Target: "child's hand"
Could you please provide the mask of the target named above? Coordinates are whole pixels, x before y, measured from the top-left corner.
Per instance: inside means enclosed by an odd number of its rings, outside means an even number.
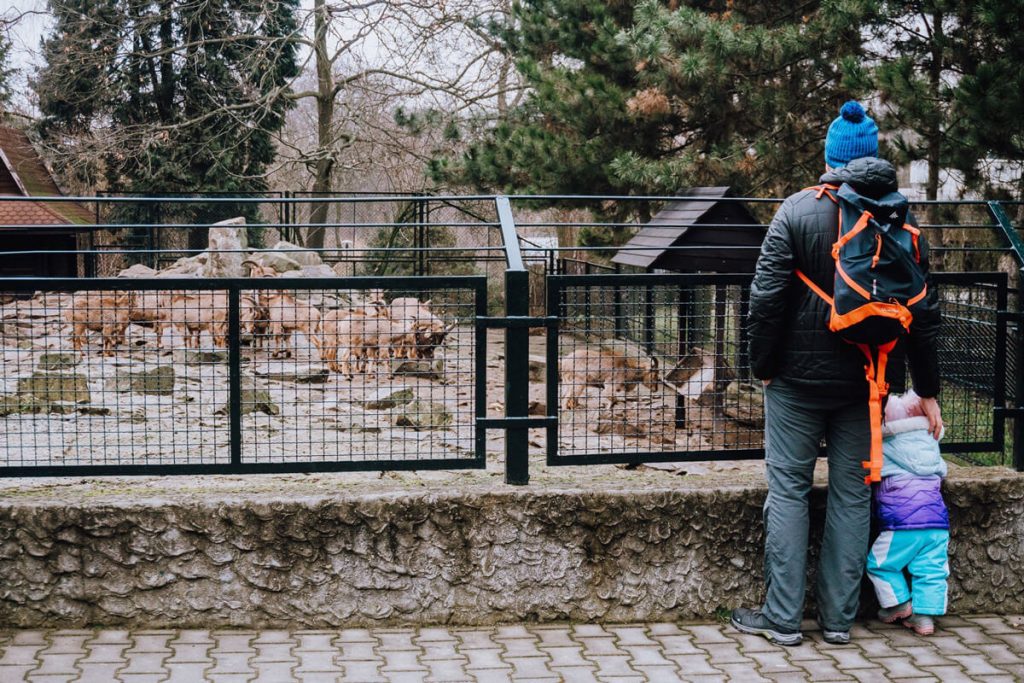
[[[940,408],[936,398],[921,398],[920,401],[925,417],[929,419],[929,433],[937,440],[940,438],[943,427]]]

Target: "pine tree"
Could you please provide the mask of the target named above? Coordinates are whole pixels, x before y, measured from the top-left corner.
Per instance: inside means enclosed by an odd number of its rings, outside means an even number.
[[[436,159],[431,167],[436,179],[513,193],[674,194],[691,185],[725,184],[744,194],[778,195],[816,180],[823,169],[823,141],[827,126],[850,91],[842,78],[861,53],[860,29],[872,4],[858,1],[759,3],[747,1],[693,2],[677,7],[675,1],[525,0],[513,6],[512,21],[500,34],[532,91],[528,98],[460,159]]]
[[[169,0],[48,0],[57,25],[44,43],[45,64],[34,85],[39,97],[44,138],[55,141],[54,149],[71,149],[70,162],[90,181],[111,191],[155,195],[171,192],[218,192],[241,193],[266,191],[265,172],[275,153],[272,136],[282,126],[287,105],[287,85],[297,72],[294,37],[296,0],[217,0],[201,3],[173,3]],[[224,206],[195,207],[188,219],[201,222],[220,217]]]
[[[14,74],[14,70],[8,66],[8,62],[10,54],[11,44],[4,34],[0,32],[0,114],[10,105],[13,93],[12,88],[12,78]]]

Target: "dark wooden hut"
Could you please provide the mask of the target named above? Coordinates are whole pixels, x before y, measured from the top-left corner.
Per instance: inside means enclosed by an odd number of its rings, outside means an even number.
[[[688,199],[670,202],[649,221],[612,259],[614,263],[642,268],[686,272],[752,273],[766,230],[740,201],[730,200],[731,190],[727,187],[700,187],[686,190],[683,194],[688,197],[699,197],[708,199]]]

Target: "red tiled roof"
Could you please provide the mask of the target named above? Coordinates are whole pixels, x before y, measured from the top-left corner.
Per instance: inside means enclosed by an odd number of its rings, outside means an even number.
[[[0,126],[0,148],[29,196],[39,197],[63,195],[24,131],[7,126]],[[93,217],[86,207],[76,202],[47,202],[4,201],[0,197],[0,225],[51,224],[88,224],[93,222]],[[3,169],[4,176],[10,175]]]

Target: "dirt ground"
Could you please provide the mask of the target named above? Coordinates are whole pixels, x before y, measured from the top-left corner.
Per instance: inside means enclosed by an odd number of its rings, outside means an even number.
[[[101,356],[94,334],[84,354],[73,353],[60,312],[67,302],[60,294],[0,306],[0,395],[7,403],[0,438],[0,465],[169,464],[226,462],[229,458],[230,422],[227,413],[229,375],[225,350],[216,348],[205,336],[203,353],[190,355],[171,337],[168,349],[157,349],[152,329],[130,325],[127,344],[112,357]],[[242,415],[243,462],[472,459],[475,448],[475,338],[470,326],[460,326],[450,334],[429,376],[374,374],[347,379],[327,371],[309,341],[297,333],[294,359],[273,359],[267,350],[243,349],[243,398],[256,408]],[[673,419],[676,399],[669,387],[661,391],[644,390],[610,415],[599,407],[598,389],[584,394],[581,407],[570,411],[560,405],[559,454],[693,451],[726,446],[731,430],[711,407],[690,405],[685,426]],[[85,384],[74,383],[75,391],[86,391],[87,401],[56,400],[24,407],[26,379],[39,373],[77,375]],[[504,412],[504,332],[489,330],[486,353],[486,416],[501,417]],[[546,355],[546,337],[531,334],[529,353],[538,365],[530,385],[531,413],[543,415],[547,409],[543,362]],[[652,466],[669,473],[758,472],[759,462],[669,463]],[[488,472],[501,472],[504,466],[504,434],[499,430],[487,430],[484,438]],[[164,372],[168,390],[148,393],[124,389],[124,377]],[[530,430],[530,459],[535,470],[546,458],[546,430]],[[73,361],[66,367],[44,367],[43,354],[67,354]],[[561,354],[583,343],[565,335]]]

